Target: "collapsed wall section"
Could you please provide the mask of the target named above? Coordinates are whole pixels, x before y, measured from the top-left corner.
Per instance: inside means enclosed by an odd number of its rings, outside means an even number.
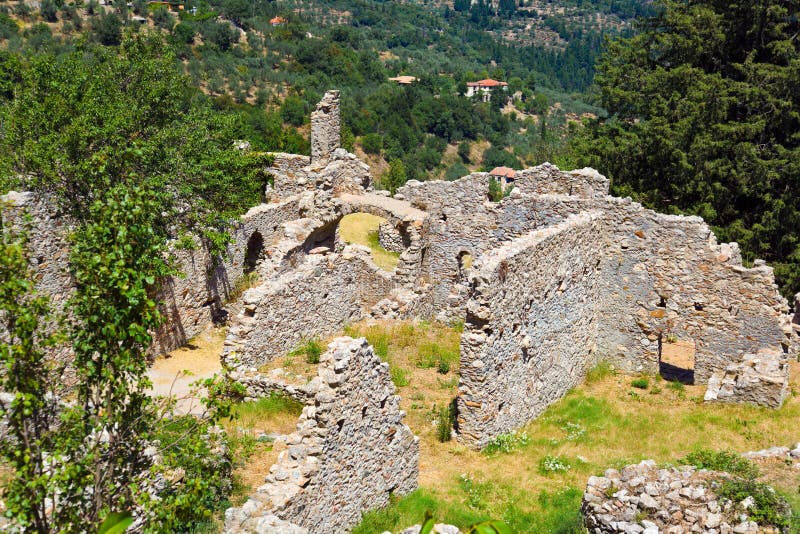
[[[223,360],[232,368],[257,367],[289,352],[304,339],[332,335],[347,324],[361,320],[371,307],[389,294],[394,286],[391,276],[373,263],[367,247],[347,246],[342,253],[311,254],[296,268],[245,293],[243,311],[234,319],[225,342]]]
[[[492,437],[519,427],[539,414],[550,404],[560,398],[584,376],[586,370],[593,362],[594,344],[598,334],[598,294],[601,283],[599,269],[603,252],[599,245],[606,229],[600,213],[592,212],[573,216],[558,225],[529,233],[485,255],[474,268],[470,276],[472,291],[461,341],[461,378],[459,386],[457,427],[460,440],[473,447],[483,448]]]
[[[240,508],[229,509],[226,513],[225,528],[228,533],[267,532],[276,517],[307,529],[312,534],[323,534],[345,531],[359,522],[363,512],[388,504],[390,495],[405,495],[417,488],[419,454],[419,441],[402,421],[404,416],[390,376],[388,364],[382,363],[365,340],[344,337],[335,339],[321,358],[319,373],[320,387],[313,404],[304,408],[295,432],[285,439],[288,449],[281,452],[277,463],[271,467],[266,483]]]

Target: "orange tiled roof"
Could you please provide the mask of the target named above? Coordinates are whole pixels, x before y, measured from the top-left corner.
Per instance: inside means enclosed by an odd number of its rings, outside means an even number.
[[[489,88],[492,87],[507,86],[507,83],[491,79],[486,79],[476,82],[468,82],[466,86],[475,87],[485,87]]]
[[[288,22],[283,17],[277,16],[269,20],[272,25],[282,24]]]
[[[394,81],[400,84],[410,84],[417,81],[417,78],[413,76],[396,76],[398,77],[393,77],[389,78],[390,81]]]
[[[514,179],[516,170],[503,166],[494,168],[490,171],[490,175],[495,176],[499,176]]]

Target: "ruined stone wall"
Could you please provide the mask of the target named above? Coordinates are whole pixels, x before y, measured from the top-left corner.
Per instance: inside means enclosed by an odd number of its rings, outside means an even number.
[[[390,377],[388,364],[382,363],[365,339],[336,338],[322,358],[319,371],[320,387],[313,404],[304,408],[295,432],[285,439],[288,449],[281,452],[277,463],[271,467],[266,483],[240,508],[229,509],[226,513],[225,529],[228,533],[264,532],[270,521],[275,522],[275,516],[305,528],[312,534],[323,534],[346,531],[360,521],[363,512],[386,505],[391,494],[404,495],[416,489],[418,476],[419,441],[402,421],[404,415],[399,406],[399,398]]]
[[[258,232],[266,247],[282,234],[282,223],[299,217],[299,198],[293,197],[282,202],[257,206],[251,209],[237,221],[232,221],[229,229],[232,239],[224,256],[215,262],[199,238],[193,237],[194,248],[170,247],[176,261],[176,267],[182,275],[169,277],[162,282],[156,297],[163,302],[161,310],[167,322],[155,333],[151,353],[157,354],[170,351],[183,344],[215,321],[224,318],[223,306],[236,288],[236,283],[244,273],[248,242]],[[3,223],[18,226],[23,223],[23,213],[30,215],[29,247],[36,271],[38,289],[48,295],[58,311],[72,293],[74,285],[69,270],[69,248],[68,235],[74,225],[69,218],[57,212],[55,205],[30,193],[12,193],[4,196]]]
[[[282,153],[273,153],[274,161],[269,171],[273,178],[273,185],[267,188],[267,197],[271,200],[278,200],[316,188],[316,183],[309,166],[311,161],[310,156]]]
[[[530,169],[517,171],[515,180],[514,188],[525,194],[555,194],[573,196],[581,198],[601,198],[609,194],[609,180],[594,169],[588,168],[570,171],[562,171],[553,165],[547,163]]]
[[[0,230],[7,228],[15,232],[23,232],[27,238],[27,245],[32,268],[35,272],[37,290],[43,295],[47,296],[54,316],[70,312],[66,305],[73,294],[74,285],[69,267],[70,245],[68,237],[73,228],[71,221],[57,213],[54,204],[29,192],[12,192],[0,197]],[[67,366],[62,377],[63,385],[67,388],[73,387],[76,378],[73,370],[68,364],[74,359],[70,346],[61,345],[47,349],[54,360]],[[54,332],[57,326],[56,322],[46,326],[49,332]]]
[[[535,231],[514,240],[479,259],[469,277],[474,290],[467,305],[466,321],[461,341],[461,378],[459,386],[457,426],[460,440],[471,446],[482,447],[494,436],[517,428],[536,416],[581,380],[587,368],[594,363],[594,345],[598,332],[598,303],[601,284],[599,268],[603,251],[598,245],[606,230],[600,213],[593,212],[573,216],[555,226]]]
[[[259,205],[251,209],[237,221],[232,222],[229,230],[232,240],[222,258],[213,259],[199,238],[194,238],[195,248],[191,250],[172,248],[178,269],[182,276],[170,277],[162,282],[158,297],[163,303],[161,307],[167,322],[155,333],[151,351],[157,354],[168,352],[184,344],[211,324],[225,319],[224,306],[230,298],[238,292],[237,283],[245,273],[249,242],[262,242],[262,248],[269,247],[281,234],[284,221],[298,218],[298,198],[294,197],[279,203]],[[259,257],[252,257],[255,262]]]
[[[340,147],[340,136],[341,126],[339,96],[339,90],[331,90],[326,92],[322,99],[317,105],[315,110],[311,115],[311,161],[315,163],[330,157],[334,151]]]
[[[292,350],[304,339],[329,336],[340,330],[344,325],[361,320],[372,306],[390,293],[394,285],[390,274],[375,266],[366,247],[350,245],[341,254],[309,255],[297,268],[244,293],[244,310],[234,319],[226,340],[223,359],[232,367],[257,367]]]
[[[595,205],[603,209],[609,222],[606,255],[601,267],[604,274],[605,305],[600,316],[599,350],[626,369],[658,372],[659,348],[667,335],[696,342],[694,379],[697,383],[705,383],[714,371],[724,371],[729,362],[740,360],[744,354],[769,346],[779,348],[788,341],[790,329],[787,316],[788,306],[777,290],[771,268],[762,264],[750,269],[743,267],[737,245],[718,244],[710,228],[699,217],[684,217],[659,214],[627,200],[608,197]]]
[[[428,211],[428,223],[421,243],[423,250],[419,279],[420,283],[431,285],[427,297],[427,304],[419,309],[424,316],[446,315],[442,319],[452,318],[461,314],[466,297],[467,271],[460,260],[465,253],[474,258],[508,241],[533,230],[561,222],[570,214],[586,209],[587,202],[577,197],[558,196],[542,200],[537,196],[522,194],[522,188],[512,190],[510,196],[496,203],[488,199],[489,176],[485,173],[474,173],[453,182],[440,181],[420,182],[412,181],[399,190],[398,198],[403,198],[416,208]]]

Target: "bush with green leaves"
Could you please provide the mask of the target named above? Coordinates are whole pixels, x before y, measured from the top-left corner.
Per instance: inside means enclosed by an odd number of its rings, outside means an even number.
[[[638,389],[647,389],[649,386],[649,381],[648,379],[644,377],[634,379],[631,383],[631,386]]]
[[[291,356],[304,355],[307,363],[312,364],[316,364],[320,363],[320,356],[324,351],[324,347],[318,338],[313,338],[304,340],[293,350],[288,354]]]

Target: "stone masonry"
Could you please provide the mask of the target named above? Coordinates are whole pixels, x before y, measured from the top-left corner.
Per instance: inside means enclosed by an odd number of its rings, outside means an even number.
[[[247,292],[244,298],[243,311],[233,324],[226,340],[224,359],[229,367],[257,367],[291,350],[304,339],[328,336],[340,331],[346,324],[356,322],[365,317],[370,307],[390,292],[393,283],[389,274],[372,264],[368,249],[356,246],[348,246],[341,253],[311,254],[303,264],[279,277]],[[300,309],[304,310],[304,314],[297,314]]]
[[[311,162],[315,163],[328,159],[340,145],[340,113],[339,90],[332,90],[325,93],[324,97],[317,105],[315,110],[311,115]]]
[[[788,393],[789,371],[789,364],[780,352],[763,348],[758,354],[746,354],[742,360],[728,365],[724,372],[714,373],[709,381],[704,400],[708,401],[747,403],[768,406],[774,408],[780,408]]]
[[[594,362],[593,346],[597,337],[597,319],[600,281],[598,267],[602,253],[596,244],[604,229],[599,213],[587,213],[571,217],[561,224],[532,232],[482,256],[470,273],[471,297],[467,305],[465,325],[461,343],[461,376],[457,406],[459,439],[481,448],[495,435],[512,430],[532,419],[576,384]]]
[[[590,477],[584,494],[582,508],[585,524],[590,534],[609,534],[620,533],[643,534],[681,534],[693,532],[740,534],[753,534],[770,531],[761,529],[758,524],[748,518],[747,511],[753,504],[751,496],[738,503],[719,499],[715,493],[723,480],[728,477],[728,473],[700,470],[690,466],[659,468],[653,460],[647,460],[635,465],[629,465],[620,470],[608,469],[603,477]]]
[[[265,484],[240,508],[229,509],[226,513],[225,529],[229,533],[256,532],[284,532],[284,530],[269,530],[276,517],[307,529],[310,534],[323,534],[345,531],[360,520],[362,512],[388,504],[390,494],[403,495],[417,489],[419,441],[402,422],[403,416],[387,364],[382,363],[365,340],[342,337],[333,341],[322,356],[318,375],[319,389],[313,404],[304,408],[295,432],[285,439],[287,448],[271,468]]]

